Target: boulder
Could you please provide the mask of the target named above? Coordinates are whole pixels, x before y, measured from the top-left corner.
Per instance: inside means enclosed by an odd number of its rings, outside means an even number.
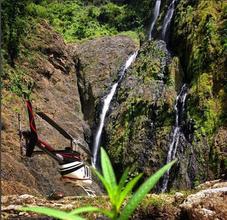
[[[225,182],[222,187],[216,188],[211,188],[203,190],[200,191],[194,194],[188,196],[184,202],[180,206],[182,219],[186,219],[191,220],[198,219],[203,220],[226,219],[227,217],[227,182]]]
[[[108,89],[118,77],[118,73],[120,69],[126,60],[128,56],[136,50],[136,45],[134,41],[130,38],[126,36],[115,36],[111,37],[103,37],[86,42],[77,47],[74,54],[74,58],[77,67],[78,87],[80,93],[80,97],[82,106],[82,110],[84,114],[84,118],[89,124],[91,128],[94,124],[95,118],[97,110],[97,107],[100,102],[100,98],[104,96]]]

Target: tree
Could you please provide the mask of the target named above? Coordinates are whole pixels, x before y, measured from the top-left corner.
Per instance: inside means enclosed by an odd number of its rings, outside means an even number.
[[[6,52],[7,50],[8,57],[8,61],[13,68],[15,64],[15,60],[18,55],[19,51],[19,44],[22,34],[23,34],[26,27],[26,21],[25,17],[26,13],[26,7],[29,2],[31,2],[31,0],[3,0],[1,6],[2,6],[1,10],[2,18],[2,47]]]

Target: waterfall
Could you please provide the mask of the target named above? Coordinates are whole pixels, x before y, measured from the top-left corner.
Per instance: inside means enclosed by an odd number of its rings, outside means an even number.
[[[126,71],[134,61],[136,58],[138,52],[136,51],[128,58],[123,66],[123,68],[121,68],[118,81],[111,87],[110,91],[104,99],[103,107],[100,116],[100,120],[96,135],[95,137],[93,149],[93,160],[92,162],[93,166],[96,166],[97,160],[97,156],[98,154],[101,137],[105,121],[105,118],[110,106],[111,101],[114,95],[119,84],[123,78],[125,74]]]
[[[181,89],[180,93],[178,94],[176,98],[176,102],[174,107],[176,114],[175,120],[175,124],[172,141],[169,147],[166,163],[168,163],[174,159],[175,159],[180,135],[181,129],[180,129],[182,118],[184,111],[185,102],[187,94],[187,88],[186,84],[184,84]],[[161,192],[165,192],[167,189],[167,187],[169,179],[169,169],[164,176],[163,183],[161,190]]]
[[[168,33],[170,26],[171,22],[174,12],[175,8],[175,4],[176,0],[172,0],[171,4],[169,6],[166,14],[164,20],[163,24],[162,31],[161,39],[165,41],[168,39]]]
[[[151,40],[152,34],[152,33],[154,26],[155,25],[160,12],[160,10],[161,0],[156,0],[155,7],[153,13],[153,15],[150,28],[148,39]]]

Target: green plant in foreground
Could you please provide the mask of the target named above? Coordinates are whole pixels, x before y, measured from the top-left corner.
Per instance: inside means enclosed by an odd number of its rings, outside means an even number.
[[[163,167],[145,181],[131,197],[123,208],[122,207],[125,202],[126,198],[132,190],[142,175],[141,173],[135,177],[129,182],[126,185],[127,176],[128,178],[129,169],[126,169],[117,185],[115,174],[109,158],[107,154],[103,148],[101,148],[101,164],[103,175],[102,175],[96,170],[94,170],[95,173],[99,178],[103,184],[107,192],[112,206],[112,210],[106,210],[90,206],[86,207],[82,207],[74,210],[70,212],[66,212],[50,208],[42,207],[29,207],[21,208],[22,211],[31,211],[43,214],[60,219],[69,220],[79,220],[84,219],[77,214],[88,212],[100,212],[108,217],[113,220],[127,220],[135,210],[143,199],[145,197],[167,170],[169,170],[176,160],[169,163]]]
[[[95,212],[99,211],[99,208],[94,207],[90,206],[86,206],[88,207],[83,207],[72,210],[74,211],[69,212],[61,211],[56,209],[44,207],[28,207],[22,208],[19,210],[26,211],[30,211],[42,214],[59,219],[66,220],[84,220],[86,219],[81,217],[77,214],[80,214],[86,212]]]
[[[124,202],[126,198],[138,181],[141,178],[142,174],[140,174],[135,177],[129,182],[125,186],[125,182],[128,176],[129,169],[126,169],[117,185],[114,172],[110,161],[104,149],[101,149],[101,163],[103,174],[103,176],[95,170],[96,175],[99,177],[107,191],[110,201],[112,205],[112,210],[108,212],[108,216],[112,219],[125,220],[129,218],[129,217],[134,211],[146,195],[154,186],[167,170],[169,170],[176,161],[173,161],[166,165],[145,181],[132,196],[128,201],[126,205],[121,209]]]

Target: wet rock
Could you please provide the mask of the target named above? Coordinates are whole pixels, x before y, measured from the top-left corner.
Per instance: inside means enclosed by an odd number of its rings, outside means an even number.
[[[205,1],[205,6],[203,1],[195,0],[180,0],[176,6],[175,17],[173,21],[173,30],[171,33],[172,48],[179,57],[183,65],[187,82],[190,83],[190,96],[188,102],[188,114],[192,120],[194,125],[192,130],[195,138],[188,137],[194,144],[197,157],[200,161],[199,165],[202,169],[197,173],[196,182],[202,182],[208,179],[219,178],[223,175],[226,176],[226,148],[227,144],[226,137],[226,127],[227,97],[225,88],[226,84],[226,54],[225,49],[222,45],[221,34],[226,27],[223,25],[225,10],[223,10],[221,0],[212,5]],[[209,37],[209,42],[204,42],[204,34],[208,29],[204,24],[204,14],[208,10],[213,12],[206,16],[205,23],[207,24],[211,22],[214,27]],[[201,62],[195,62],[201,57]],[[214,77],[216,72],[218,72],[218,77]],[[210,116],[205,116],[208,111]],[[194,26],[197,30],[195,34]],[[198,50],[194,48],[201,48]],[[189,7],[191,11],[188,11]],[[221,15],[218,17],[215,15]]]
[[[145,176],[149,176],[165,164],[169,148],[174,134],[173,129],[175,122],[176,113],[174,107],[177,95],[182,85],[184,74],[178,57],[171,58],[164,41],[151,41],[142,46],[135,62],[128,71],[124,80],[123,80],[111,105],[110,113],[106,122],[102,143],[106,147],[113,162],[120,175],[126,167],[133,167],[135,173],[140,172],[144,172]],[[180,159],[171,170],[170,175],[168,188],[186,189],[192,188],[197,184],[204,181],[208,177],[207,170],[209,153],[207,150],[209,147],[207,138],[205,137],[198,141],[195,137],[195,129],[192,122],[187,119],[188,113],[187,98],[184,112],[180,117],[180,129],[179,140],[176,152],[176,157]],[[160,182],[157,188],[160,188],[162,183]]]
[[[216,172],[216,176],[217,176],[223,179],[227,180],[227,168],[226,164],[227,152],[227,128],[223,126],[217,130],[217,131],[214,137],[214,145],[213,143],[214,148],[212,158],[216,161],[215,168]]]

